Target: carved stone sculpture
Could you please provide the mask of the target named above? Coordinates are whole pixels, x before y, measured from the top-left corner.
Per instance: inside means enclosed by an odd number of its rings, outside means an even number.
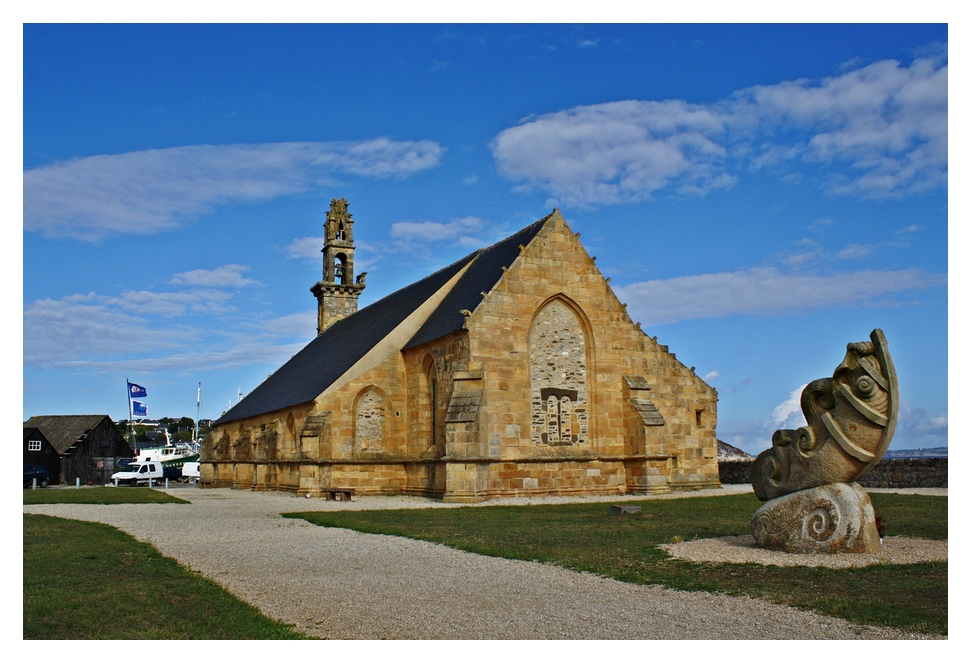
[[[896,423],[899,400],[897,378],[883,331],[876,329],[870,334],[871,342],[849,343],[844,359],[832,377],[813,381],[803,391],[800,402],[808,425],[795,430],[780,429],[774,433],[771,448],[761,453],[753,464],[752,483],[756,496],[767,503],[758,510],[751,520],[751,531],[758,545],[765,548],[797,553],[872,552],[879,550],[879,537],[869,496],[856,482],[880,461],[891,441]]]
[[[891,441],[896,423],[899,399],[896,374],[883,332],[877,328],[871,334],[871,342],[849,343],[845,358],[835,371],[833,377],[812,381],[803,391],[800,402],[808,425],[796,430],[778,430],[773,435],[772,448],[761,453],[753,464],[752,481],[758,499],[765,500],[808,488],[834,483],[857,481],[879,462]]]
[[[876,526],[872,504],[867,493],[856,483],[838,483],[795,492],[768,502],[753,515],[751,526],[754,538],[760,547],[794,553],[874,553],[880,551],[880,538]]]

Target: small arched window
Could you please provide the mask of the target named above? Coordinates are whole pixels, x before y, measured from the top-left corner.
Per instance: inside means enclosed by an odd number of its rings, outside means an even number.
[[[287,451],[291,449],[295,452],[298,452],[296,443],[295,422],[292,413],[288,413],[285,431],[285,443],[284,447]]]
[[[336,283],[347,284],[349,275],[347,265],[347,257],[344,253],[335,254],[335,268],[334,277]]]

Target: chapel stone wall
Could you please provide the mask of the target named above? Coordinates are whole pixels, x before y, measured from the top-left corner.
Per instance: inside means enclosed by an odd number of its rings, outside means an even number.
[[[479,462],[461,467],[462,486],[450,486],[446,498],[469,502],[496,494],[549,493],[552,479],[557,491],[598,493],[650,492],[718,486],[717,449],[714,427],[717,397],[713,389],[635,325],[569,227],[556,214],[506,270],[506,277],[486,296],[468,319],[470,354],[467,369],[484,375],[478,414]],[[571,412],[569,443],[561,436],[550,444],[551,396],[569,399],[573,391],[586,410],[585,435],[575,412]],[[625,375],[644,376],[649,386],[650,401],[664,421],[662,426],[647,426],[631,402],[629,390],[625,390]],[[547,404],[539,415],[537,401]],[[562,429],[562,409],[556,427]],[[560,470],[558,479],[549,474]]]

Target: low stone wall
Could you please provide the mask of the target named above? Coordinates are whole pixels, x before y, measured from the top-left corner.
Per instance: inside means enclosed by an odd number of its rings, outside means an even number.
[[[865,487],[879,488],[948,487],[948,458],[889,459],[885,458],[863,478],[860,484]],[[728,461],[719,461],[719,476],[722,484],[744,484],[751,483],[751,474],[752,460]]]
[[[948,458],[913,458],[911,459],[884,459],[859,482],[864,487],[885,488],[948,487]]]
[[[751,484],[751,469],[753,464],[753,460],[720,460],[718,464],[719,466],[719,479],[722,484]]]

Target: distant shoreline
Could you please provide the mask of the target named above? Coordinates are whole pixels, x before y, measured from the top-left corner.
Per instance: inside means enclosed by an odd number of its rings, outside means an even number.
[[[884,458],[948,458],[948,447],[944,447],[909,449],[891,450],[886,452]]]

